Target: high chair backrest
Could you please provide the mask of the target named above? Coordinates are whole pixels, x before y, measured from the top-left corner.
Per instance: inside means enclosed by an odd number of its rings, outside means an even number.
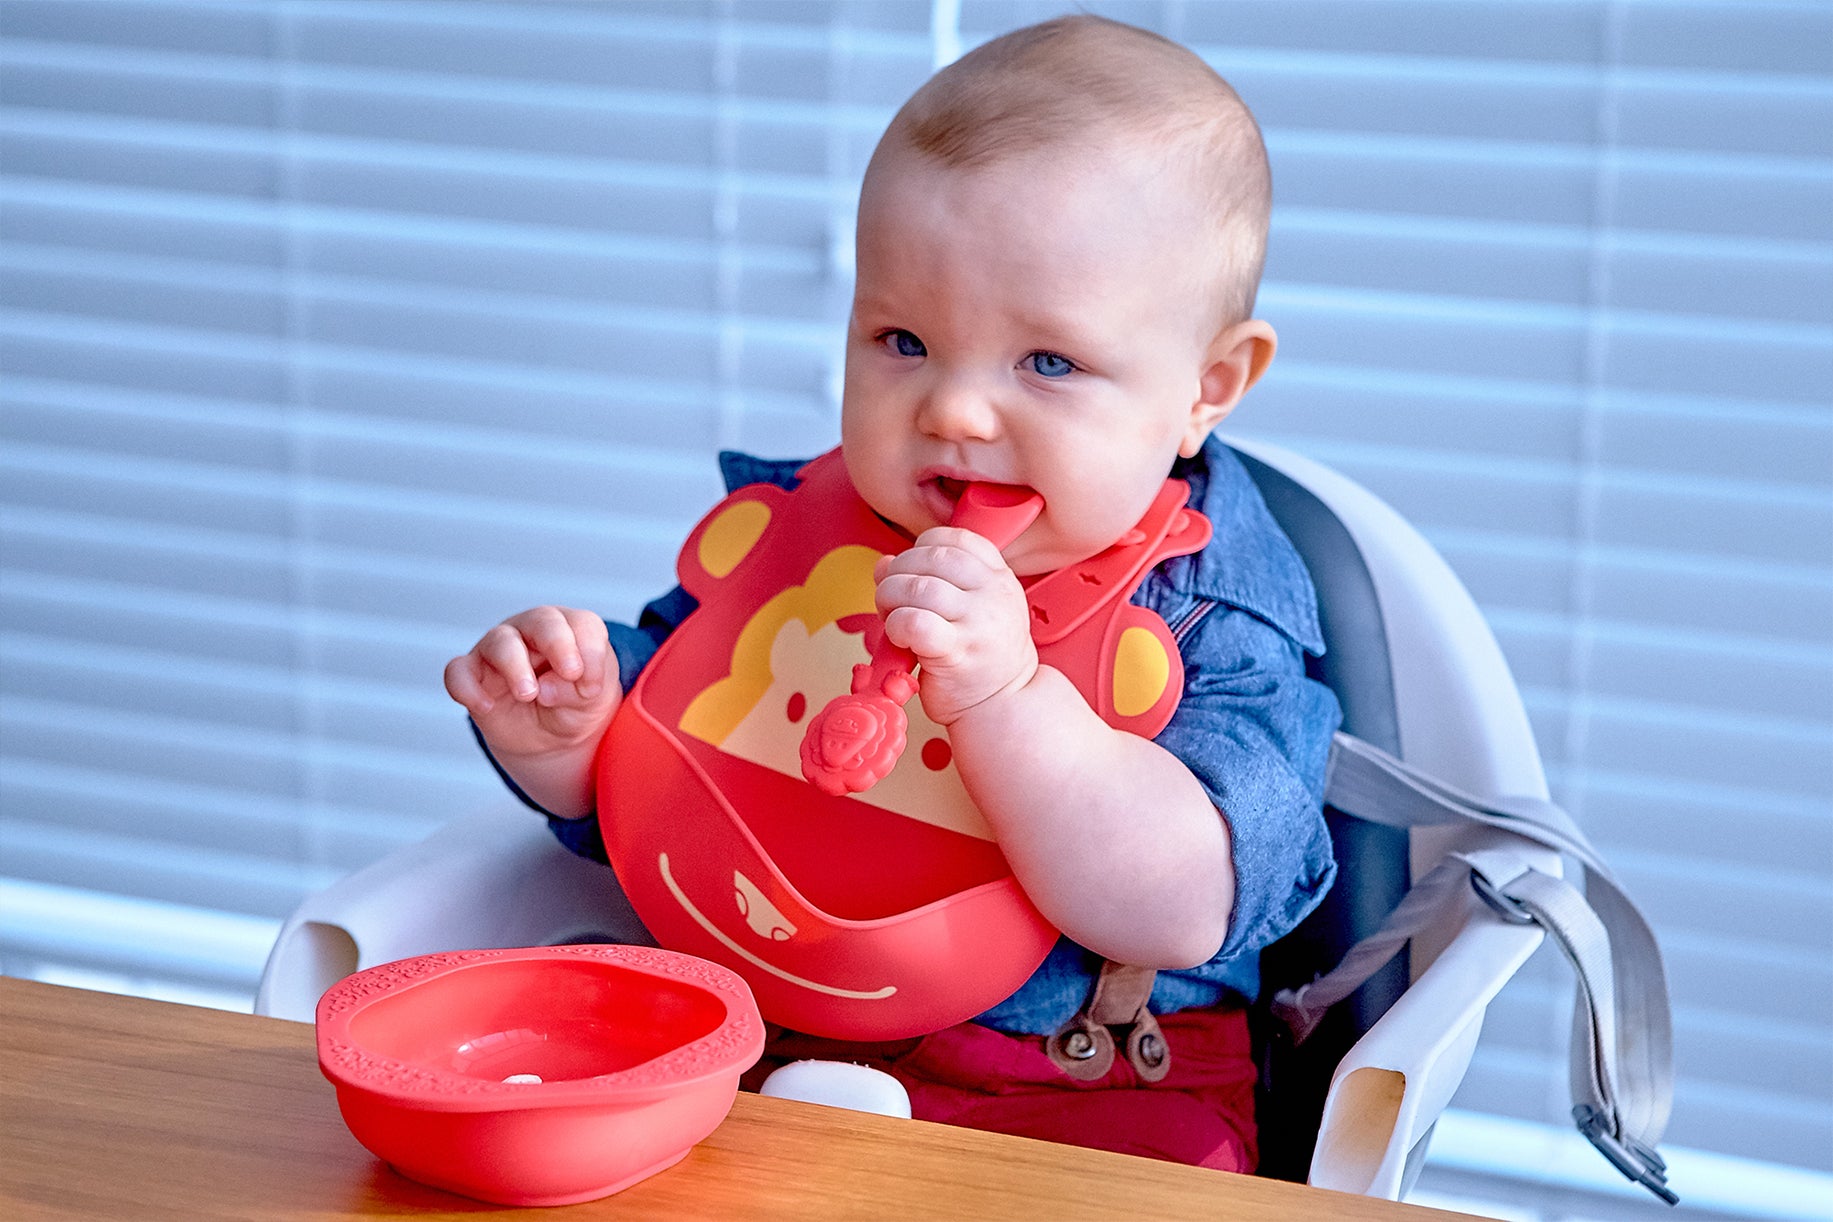
[[[1546,795],[1544,775],[1518,690],[1480,611],[1434,548],[1392,509],[1340,474],[1274,445],[1232,441],[1274,515],[1307,563],[1317,590],[1325,656],[1313,661],[1313,676],[1331,687],[1341,703],[1347,732],[1478,793]],[[1326,808],[1339,874],[1328,898],[1300,927],[1262,955],[1263,992],[1253,1020],[1261,1072],[1259,1105],[1261,1173],[1294,1180],[1308,1178],[1331,1078],[1344,1057],[1403,994],[1439,947],[1429,944],[1403,952],[1327,1015],[1303,1046],[1293,1046],[1284,1027],[1268,1015],[1267,1002],[1279,988],[1296,987],[1334,966],[1351,946],[1374,932],[1408,889],[1416,860],[1430,866],[1444,835],[1377,826]],[[1415,1171],[1424,1149],[1411,1151]],[[1505,979],[1514,964],[1498,962]]]
[[[1323,902],[1297,929],[1262,954],[1263,997],[1252,1018],[1260,1072],[1257,1103],[1261,1174],[1299,1182],[1307,1178],[1330,1075],[1342,1057],[1404,991],[1409,981],[1405,950],[1327,1017],[1308,1041],[1296,1048],[1264,1004],[1279,988],[1300,985],[1336,964],[1352,945],[1375,930],[1409,885],[1408,835],[1400,830],[1370,825],[1327,808],[1326,815],[1338,868],[1337,880]],[[1343,710],[1343,729],[1398,755],[1400,748],[1390,659],[1380,600],[1360,550],[1345,524],[1318,496],[1273,465],[1242,451],[1241,457],[1272,513],[1305,560],[1317,591],[1325,656],[1310,660],[1310,676],[1331,688]]]

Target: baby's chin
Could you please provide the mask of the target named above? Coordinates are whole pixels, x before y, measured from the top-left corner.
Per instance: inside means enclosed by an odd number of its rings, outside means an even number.
[[[1054,555],[1039,548],[1027,547],[1022,540],[1004,553],[1009,567],[1020,579],[1042,576],[1085,560],[1096,553],[1073,555],[1062,554]]]

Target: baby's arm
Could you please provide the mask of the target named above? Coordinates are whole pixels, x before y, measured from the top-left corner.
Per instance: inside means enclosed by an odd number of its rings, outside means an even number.
[[[1015,875],[1044,916],[1071,939],[1110,959],[1145,966],[1182,969],[1214,956],[1228,930],[1235,880],[1228,827],[1201,784],[1180,760],[1150,741],[1106,725],[1061,671],[1039,664],[1029,633],[1028,610],[1019,581],[987,541],[969,532],[940,527],[921,536],[912,549],[879,565],[878,603],[892,640],[918,654],[925,712],[949,729],[954,758],[964,784],[995,832]]]
[[[560,817],[575,818],[591,814],[594,808],[592,764],[600,741],[621,700],[617,657],[609,648],[606,626],[597,614],[547,605],[519,613],[488,631],[469,652],[451,660],[444,671],[448,694],[467,709],[495,760],[531,800]]]
[[[1031,899],[1061,932],[1107,959],[1156,968],[1189,968],[1216,955],[1227,933],[1236,885],[1228,826],[1202,786],[1180,760],[1149,740],[1106,725],[1061,671],[1041,665],[1030,682],[968,711],[951,729],[951,746],[964,783],[995,832],[1002,850]]]

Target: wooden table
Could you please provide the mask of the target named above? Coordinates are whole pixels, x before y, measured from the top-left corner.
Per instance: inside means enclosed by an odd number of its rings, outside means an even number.
[[[318,1072],[312,1026],[0,978],[0,1219],[314,1219],[380,1216],[455,1217],[497,1209],[408,1182],[371,1157],[344,1129],[330,1084]],[[741,1094],[726,1122],[679,1165],[614,1196],[565,1210],[571,1219],[1133,1219],[1336,1219],[1402,1222],[1460,1215],[1160,1162]]]

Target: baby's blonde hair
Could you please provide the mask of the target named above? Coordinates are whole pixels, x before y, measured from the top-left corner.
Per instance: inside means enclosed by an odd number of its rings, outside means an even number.
[[[903,146],[956,168],[983,165],[1046,148],[1099,148],[1104,141],[1162,150],[1168,166],[1200,195],[1211,227],[1216,263],[1211,286],[1223,326],[1251,317],[1264,260],[1271,195],[1270,172],[1258,123],[1231,86],[1193,52],[1154,33],[1099,17],[1077,14],[1022,28],[985,43],[935,74],[902,106],[878,148]]]

